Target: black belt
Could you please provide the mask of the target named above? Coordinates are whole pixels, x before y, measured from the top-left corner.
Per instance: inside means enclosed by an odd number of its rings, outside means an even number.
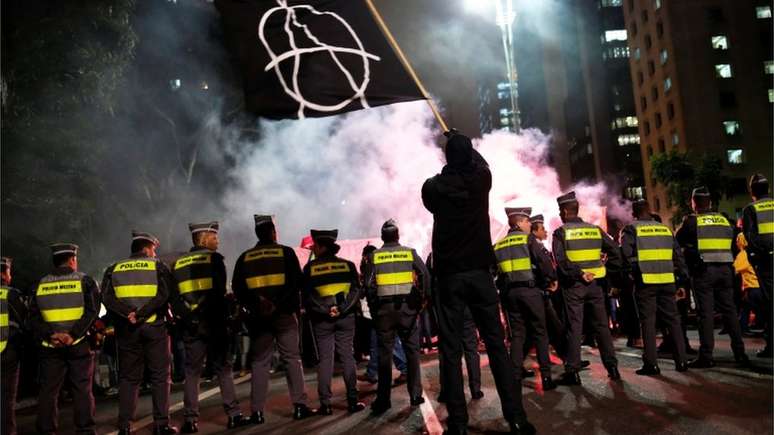
[[[531,281],[520,281],[510,282],[508,283],[508,287],[509,289],[516,288],[532,288],[536,287],[536,284],[534,280],[529,280]]]

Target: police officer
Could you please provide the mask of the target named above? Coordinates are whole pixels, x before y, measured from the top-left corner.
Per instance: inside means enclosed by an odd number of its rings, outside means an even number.
[[[292,248],[277,243],[277,234],[273,217],[268,215],[255,215],[255,232],[258,238],[257,244],[242,254],[236,263],[232,281],[232,288],[241,306],[249,312],[248,329],[251,336],[252,368],[251,389],[251,424],[261,424],[265,422],[264,409],[268,392],[268,384],[274,347],[276,342],[280,356],[286,367],[286,378],[295,420],[306,418],[315,412],[308,408],[299,344],[299,326],[297,314],[300,310],[300,290],[303,278],[298,259]]]
[[[16,435],[15,405],[19,378],[19,360],[21,355],[23,338],[22,334],[27,316],[27,308],[19,290],[11,286],[12,274],[11,275],[12,259],[8,257],[1,257],[0,262],[0,320],[0,370],[2,374],[2,396],[0,406],[2,406],[2,435]]]
[[[317,413],[321,415],[332,415],[331,398],[331,382],[334,366],[334,351],[343,366],[343,376],[347,391],[348,411],[354,413],[365,409],[365,404],[358,401],[356,371],[353,346],[355,323],[354,312],[360,298],[360,290],[357,269],[353,263],[336,256],[340,248],[336,242],[338,230],[311,230],[311,236],[314,242],[312,249],[315,258],[304,267],[304,280],[303,301],[311,320],[319,352],[318,379],[318,394],[321,405]]]
[[[218,378],[223,405],[228,418],[226,427],[231,429],[245,424],[236,396],[232,370],[233,359],[229,347],[229,336],[225,320],[227,308],[226,303],[226,271],[223,256],[217,252],[219,241],[218,236],[219,222],[195,223],[189,224],[193,245],[189,252],[175,260],[173,274],[175,281],[171,298],[175,315],[182,323],[185,352],[184,411],[185,422],[182,428],[183,433],[198,433],[199,401],[199,382],[206,361],[210,362]]]
[[[750,261],[754,268],[762,289],[765,305],[755,313],[761,313],[764,321],[767,325],[767,330],[765,334],[766,345],[764,349],[756,354],[760,358],[772,358],[772,345],[773,325],[771,317],[773,296],[772,289],[772,266],[773,262],[772,253],[774,249],[774,202],[769,195],[769,181],[761,174],[754,174],[750,179],[749,187],[753,202],[743,209],[743,231],[748,244],[747,250]]]
[[[379,361],[377,397],[371,406],[373,414],[381,414],[387,411],[391,406],[390,398],[392,382],[392,356],[396,332],[400,338],[405,351],[408,368],[408,380],[407,385],[411,406],[418,406],[423,403],[419,357],[419,341],[418,316],[430,287],[430,275],[424,263],[415,250],[399,244],[399,229],[395,221],[391,219],[384,223],[381,229],[381,237],[384,243],[382,247],[370,254],[370,270],[366,272],[367,291],[370,299],[374,301],[373,312],[379,347]]]
[[[135,417],[139,386],[143,379],[144,369],[148,369],[150,376],[154,425],[153,434],[177,434],[177,428],[169,425],[170,354],[170,342],[165,322],[170,287],[174,285],[172,276],[166,266],[156,258],[156,250],[159,245],[158,239],[149,233],[132,231],[131,257],[111,265],[106,271],[103,279],[104,303],[116,320],[116,334],[118,345],[119,373],[119,409],[118,426],[120,435],[131,434],[131,422]]]
[[[539,242],[531,234],[531,225],[530,220],[531,208],[504,208],[510,228],[508,234],[494,245],[494,249],[498,264],[498,276],[497,283],[500,290],[500,296],[507,313],[511,330],[511,356],[517,374],[521,374],[524,358],[524,347],[526,340],[526,329],[528,323],[536,343],[537,358],[540,366],[542,386],[544,390],[556,389],[556,385],[551,377],[551,364],[548,351],[548,338],[546,330],[545,309],[541,290],[537,285],[538,280],[550,282],[549,287],[554,289],[557,285],[551,260],[539,247]]]
[[[686,216],[676,234],[676,238],[683,250],[693,281],[693,287],[699,320],[700,349],[698,358],[688,363],[689,368],[709,368],[715,365],[713,357],[714,341],[714,314],[716,308],[721,314],[730,339],[735,359],[742,366],[748,365],[750,359],[746,356],[737,312],[733,299],[733,284],[734,272],[732,267],[733,259],[732,252],[733,228],[724,216],[711,210],[712,204],[709,191],[704,187],[696,187],[692,193],[691,205],[695,214]]]
[[[85,334],[99,315],[100,293],[96,282],[90,277],[78,271],[77,245],[65,243],[51,245],[54,270],[40,280],[32,297],[30,308],[30,324],[35,338],[41,345],[39,353],[40,387],[38,399],[37,431],[42,434],[55,434],[57,430],[58,398],[61,388],[67,378],[72,390],[74,421],[77,434],[95,434],[95,406],[92,390],[94,357]]]
[[[632,214],[636,221],[624,227],[621,237],[621,245],[624,263],[629,265],[635,288],[635,293],[640,315],[644,347],[642,368],[635,372],[639,375],[657,375],[661,372],[657,364],[656,325],[656,314],[669,332],[674,351],[673,356],[677,372],[687,371],[687,363],[682,329],[675,300],[677,290],[675,276],[679,275],[681,284],[688,281],[688,273],[681,251],[669,228],[653,219],[647,201],[641,199],[632,204]]]
[[[620,380],[620,375],[608,323],[603,290],[596,280],[608,277],[608,266],[613,271],[620,270],[622,265],[619,246],[598,226],[584,222],[578,215],[579,205],[574,192],[570,192],[557,198],[563,225],[554,231],[552,245],[557,265],[558,276],[563,289],[563,294],[567,319],[567,355],[565,359],[565,371],[559,382],[565,385],[581,385],[581,379],[577,372],[581,369],[580,350],[583,327],[584,308],[588,307],[592,316],[592,326],[597,336],[601,358],[611,380]],[[603,252],[607,254],[607,267],[602,261],[601,256]]]

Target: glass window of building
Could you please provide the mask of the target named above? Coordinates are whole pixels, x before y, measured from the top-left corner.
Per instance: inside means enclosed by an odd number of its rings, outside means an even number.
[[[663,65],[667,62],[668,58],[668,53],[666,49],[662,49],[660,52],[660,60],[662,65]]]
[[[656,112],[655,117],[655,122],[656,128],[660,128],[662,124],[662,117],[660,113],[658,112]]]
[[[175,91],[181,88],[182,82],[181,84],[181,79],[173,79],[169,81],[170,90]]]
[[[640,58],[640,48],[638,47],[637,46],[634,50],[634,52],[633,56],[635,60],[639,60]]]
[[[771,6],[757,6],[756,9],[756,16],[758,19],[762,19],[771,18],[772,16]]]
[[[632,21],[631,26],[631,32],[632,36],[636,36],[638,32],[638,29],[636,21]]]
[[[603,36],[604,42],[619,41],[627,41],[627,31],[624,29],[618,29],[616,30],[606,30]]]
[[[654,9],[656,10],[660,9],[661,5],[661,0],[654,0],[653,5],[654,3]]]
[[[644,129],[645,135],[649,135],[651,130],[650,125],[650,124],[647,120],[644,124]]]
[[[674,112],[674,107],[673,103],[669,102],[667,106],[667,115],[670,120],[674,118],[675,110]]]
[[[618,7],[622,6],[623,2],[623,0],[600,0],[600,5],[603,7]]]
[[[728,38],[726,38],[726,35],[716,35],[712,37],[712,48],[716,50],[728,50]]]
[[[719,102],[721,107],[728,108],[732,108],[737,106],[737,102],[735,94],[733,92],[725,91],[721,91],[719,94]]]
[[[657,37],[660,38],[662,37],[664,32],[663,23],[660,21],[658,21],[656,25],[656,29]]]
[[[642,85],[644,81],[644,76],[642,72],[640,71],[637,72],[638,85]]]
[[[715,68],[716,77],[721,78],[729,78],[733,77],[731,65],[729,64],[717,64],[716,63]]]
[[[654,102],[658,100],[658,91],[657,87],[653,86],[651,90],[651,98]]]
[[[774,74],[774,61],[770,60],[769,61],[765,61],[764,64],[765,73],[768,74]]]
[[[727,160],[729,164],[736,165],[744,163],[744,156],[743,149],[737,148],[733,149],[727,149]]]
[[[774,103],[774,89],[768,89],[768,99],[769,103]]]
[[[647,99],[643,96],[640,97],[640,102],[641,110],[644,111],[647,109]],[[770,94],[771,96],[771,93]]]
[[[677,132],[673,132],[672,135],[672,144],[673,146],[677,146],[679,143],[679,136]]]
[[[647,23],[648,21],[649,16],[648,15],[648,11],[645,9],[644,8],[641,12],[641,18],[643,23]]]
[[[638,118],[635,116],[627,116],[625,117],[621,117],[617,118],[611,122],[611,128],[616,129],[631,127],[638,127]]]
[[[655,74],[655,65],[653,61],[649,61],[648,63],[648,67],[649,75],[652,76]]]
[[[669,91],[670,90],[672,85],[671,78],[672,77],[667,77],[664,81],[664,91],[665,93]]]
[[[663,138],[659,138],[658,141],[658,149],[659,153],[665,153],[666,149],[665,144],[665,142]]]
[[[648,145],[646,149],[648,158],[649,160],[653,155],[653,147],[650,145]]]
[[[645,38],[645,45],[647,49],[650,49],[652,46],[652,40],[650,35],[646,35]]]
[[[727,121],[723,121],[723,127],[726,135],[733,136],[741,134],[741,130],[740,123],[735,120],[729,120]]]
[[[628,145],[639,144],[640,143],[640,139],[639,135],[635,134],[622,134],[624,135],[619,135],[617,139],[619,146],[624,146]]]

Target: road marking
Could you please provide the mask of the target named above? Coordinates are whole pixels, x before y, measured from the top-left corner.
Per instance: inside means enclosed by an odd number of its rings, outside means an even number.
[[[153,416],[151,414],[135,422],[132,426],[132,432],[149,425],[153,422]],[[199,394],[199,401],[205,400],[219,393],[219,387],[212,388]],[[184,403],[182,401],[170,406],[169,411],[170,417],[173,413],[183,409]],[[247,375],[234,379],[234,384],[235,386],[245,382],[251,379],[251,374],[247,374]],[[118,430],[106,434],[109,435],[118,435]]]
[[[426,430],[429,435],[441,435],[443,432],[443,428],[436,414],[429,398],[426,393],[423,392],[424,403],[420,405],[420,409],[422,416],[424,420]]]

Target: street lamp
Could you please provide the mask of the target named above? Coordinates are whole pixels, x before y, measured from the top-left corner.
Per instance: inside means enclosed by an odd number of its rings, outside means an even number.
[[[509,86],[509,90],[511,115],[511,124],[514,132],[519,132],[520,128],[520,121],[517,96],[517,84],[518,76],[513,53],[513,25],[516,15],[513,6],[513,0],[465,0],[465,9],[471,12],[486,16],[491,16],[491,11],[493,5],[494,7],[496,25],[500,28],[503,47],[506,70],[506,78]]]

